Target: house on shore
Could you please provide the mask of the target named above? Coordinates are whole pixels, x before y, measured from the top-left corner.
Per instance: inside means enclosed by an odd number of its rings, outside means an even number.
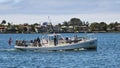
[[[120,31],[120,25],[119,25],[115,27],[116,32],[117,31]]]
[[[6,32],[7,27],[5,27],[1,26],[0,29],[0,33],[2,33]]]

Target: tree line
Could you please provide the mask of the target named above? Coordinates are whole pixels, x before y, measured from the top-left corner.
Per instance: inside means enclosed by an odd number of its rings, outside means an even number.
[[[119,32],[120,30],[120,23],[118,22],[112,22],[108,24],[109,23],[103,22],[94,22],[90,23],[87,21],[82,21],[81,19],[77,18],[72,18],[68,21],[65,21],[61,23],[59,23],[56,25],[52,25],[51,22],[47,22],[50,23],[50,24],[45,27],[43,26],[39,27],[39,28],[35,26],[42,25],[39,23],[29,24],[27,23],[16,25],[6,21],[7,20],[2,20],[1,24],[0,22],[0,27],[2,27],[0,30],[2,33],[30,33],[28,32],[33,33],[37,32],[36,31],[36,27],[37,29],[38,30],[46,32],[44,31],[46,31],[50,32],[48,31],[55,32]],[[6,29],[4,28],[5,26],[6,28]],[[29,25],[29,29],[28,27]]]

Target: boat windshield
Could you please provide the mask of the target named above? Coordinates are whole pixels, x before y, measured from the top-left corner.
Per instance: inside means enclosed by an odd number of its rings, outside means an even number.
[[[58,35],[53,35],[49,35],[49,40],[54,40],[54,37],[57,36],[56,37],[58,40],[63,39],[61,35],[57,34]]]

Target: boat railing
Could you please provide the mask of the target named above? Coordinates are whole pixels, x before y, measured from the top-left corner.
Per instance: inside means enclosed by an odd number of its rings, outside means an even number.
[[[16,40],[16,46],[25,46],[23,47],[33,46],[37,47],[38,45],[40,47],[41,46],[41,42],[35,41],[29,40],[31,41],[21,40]]]
[[[83,37],[72,37],[74,38],[69,38],[65,39],[66,41],[66,43],[71,43],[69,44],[73,43],[77,43],[83,40],[85,38]]]

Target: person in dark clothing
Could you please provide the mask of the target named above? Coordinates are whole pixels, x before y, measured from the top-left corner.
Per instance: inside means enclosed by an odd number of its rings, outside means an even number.
[[[54,36],[54,44],[56,47],[57,43],[57,38],[58,37]]]
[[[38,36],[37,41],[39,44],[40,42],[40,38]]]
[[[39,36],[37,39],[38,45],[38,46],[42,46],[41,45]]]
[[[31,43],[33,43],[33,40],[30,40]]]
[[[34,45],[32,46],[37,46],[37,39],[34,39]]]
[[[27,45],[25,40],[22,41],[23,46],[27,47],[29,45]]]

